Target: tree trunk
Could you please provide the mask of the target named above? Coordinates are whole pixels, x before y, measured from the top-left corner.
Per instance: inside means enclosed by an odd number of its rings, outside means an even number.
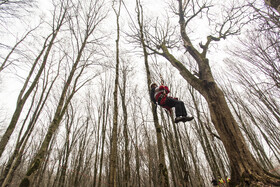
[[[126,103],[126,89],[127,83],[126,85],[127,79],[127,75],[128,71],[129,70],[125,69],[122,71],[123,75],[123,83],[122,88],[120,88],[121,99],[122,103],[123,115],[124,119],[123,126],[123,132],[125,144],[125,162],[124,177],[124,181],[123,183],[125,187],[127,187],[131,186],[130,181],[130,164],[129,166],[130,160],[129,146],[128,129],[128,115]]]
[[[18,97],[16,105],[16,108],[14,112],[11,120],[8,127],[5,132],[1,139],[0,144],[0,157],[1,157],[8,142],[15,128],[22,111],[23,108],[27,100],[37,84],[45,67],[48,57],[54,43],[56,37],[61,27],[62,23],[60,23],[53,34],[52,32],[52,38],[47,47],[47,43],[49,36],[45,41],[45,43],[40,53],[35,60],[35,61],[29,73],[28,77],[27,77]],[[26,90],[27,86],[34,71],[40,59],[46,48],[47,48],[47,49],[44,56],[42,64],[40,66],[39,70],[31,84],[27,91]]]
[[[165,161],[165,157],[163,144],[163,140],[161,132],[161,127],[159,123],[158,117],[156,109],[156,106],[151,102],[155,129],[156,129],[157,140],[159,163],[158,170],[159,168],[159,175],[158,175],[160,186],[169,186],[169,181],[167,169]],[[144,38],[143,27],[143,22],[142,18],[143,16],[143,12],[139,1],[137,0],[136,0],[137,8],[138,26],[139,24],[140,30],[140,37],[141,43],[143,50],[145,67],[146,71],[147,81],[147,85],[149,93],[150,93],[150,87],[149,87],[152,82],[151,81],[151,76],[149,68],[148,59],[148,55]]]
[[[53,28],[53,32],[47,37],[45,41],[42,49],[39,54],[36,58],[32,66],[23,86],[21,90],[17,99],[16,108],[14,112],[11,120],[7,129],[1,139],[0,144],[0,157],[1,157],[8,142],[15,128],[21,114],[23,108],[30,95],[34,89],[38,82],[46,66],[46,64],[48,60],[49,55],[54,44],[56,38],[64,22],[65,16],[66,18],[67,7],[61,7],[61,11],[59,14],[60,16],[61,17],[57,18],[57,23],[53,23],[53,25],[57,24],[55,28]],[[30,80],[40,59],[43,54],[44,54],[44,56],[42,62],[36,75],[31,83],[29,88],[26,90],[27,87],[30,82]],[[48,40],[51,36],[50,42],[47,44]]]
[[[97,170],[98,170],[97,166],[99,158],[99,154],[100,138],[100,134],[101,118],[102,116],[99,112],[100,116],[99,114],[97,123],[98,125],[96,132],[96,136],[97,140],[95,148],[95,156],[94,167],[93,176],[94,174],[93,179],[93,185],[91,186],[95,187],[96,185]],[[89,110],[89,114],[90,116],[90,112]]]
[[[81,47],[79,50],[77,57],[72,67],[71,71],[69,75],[62,91],[56,111],[53,119],[48,129],[47,133],[43,142],[39,150],[27,171],[25,178],[22,180],[20,186],[22,187],[29,186],[31,181],[29,180],[33,178],[33,177],[35,173],[39,168],[47,152],[49,145],[50,142],[54,134],[58,128],[63,117],[72,98],[76,92],[76,86],[77,82],[83,71],[85,67],[85,65],[84,64],[78,75],[75,79],[74,83],[73,88],[69,96],[67,98],[66,95],[67,91],[68,91],[73,78],[74,78],[74,73],[76,72],[78,64],[79,64],[83,51],[86,45],[87,41],[89,35],[85,36],[85,37]],[[91,33],[87,33],[85,34],[89,34]]]
[[[86,163],[86,158],[87,141],[87,137],[89,125],[89,118],[87,118],[85,128],[79,143],[79,149],[77,155],[76,162],[74,170],[73,182],[73,186],[82,186],[81,183],[81,176],[82,178],[84,164]]]
[[[181,35],[185,48],[197,63],[199,70],[199,77],[195,77],[190,71],[186,69],[184,65],[173,56],[169,52],[164,42],[161,46],[160,46],[163,52],[162,54],[173,66],[179,70],[182,77],[206,99],[210,111],[211,119],[224,145],[230,161],[231,175],[231,181],[230,185],[233,186],[241,185],[245,183],[250,183],[260,181],[266,184],[280,185],[280,178],[272,175],[263,169],[257,162],[249,150],[246,144],[243,136],[236,121],[235,120],[227,104],[224,94],[214,81],[208,59],[206,57],[206,53],[209,45],[213,38],[214,37],[208,37],[202,53],[201,53],[194,48],[185,30],[186,23],[184,15],[184,10],[182,0],[178,0],[179,6],[179,19]]]
[[[200,140],[207,162],[208,162],[213,173],[213,177],[217,180],[219,176],[222,176],[219,169],[217,162],[217,156],[220,157],[220,154],[216,155],[215,155],[213,151],[208,137],[205,130],[205,125],[211,125],[207,123],[205,123],[203,124],[200,113],[198,103],[201,103],[200,100],[196,99],[195,94],[193,91],[193,89],[191,89],[189,90],[196,110],[197,118],[197,125],[199,128],[197,127],[198,139]]]
[[[110,164],[109,173],[109,186],[112,187],[116,187],[117,185],[117,171],[118,145],[117,146],[118,138],[118,97],[119,77],[119,40],[120,36],[119,31],[120,33],[119,21],[121,5],[121,1],[120,0],[118,6],[118,10],[114,9],[117,19],[117,30],[116,49],[116,63],[115,82],[113,96],[114,105],[113,112],[113,125],[111,139],[110,161],[109,164]]]
[[[265,0],[265,3],[273,8],[278,11],[279,14],[280,12],[280,1],[278,0]]]
[[[244,107],[246,108],[246,113],[250,114],[249,115],[249,116],[253,116],[253,115],[250,110],[242,101],[238,101],[240,98],[234,93],[233,88],[229,94],[231,94],[234,98],[234,102],[242,106],[240,107],[235,107],[235,106],[232,100],[229,99],[229,103],[233,109],[236,115],[239,119],[243,130],[246,135],[247,136],[249,141],[254,149],[254,151],[257,155],[257,160],[261,163],[262,167],[263,167],[267,170],[273,169],[273,165],[265,152],[263,147],[260,142],[257,135],[254,130],[253,128],[252,130],[251,124],[246,121],[248,120],[244,120],[244,118],[242,114],[245,112],[239,111],[239,108]],[[254,118],[252,120],[254,126],[258,127],[258,124],[253,120]],[[259,127],[259,129],[262,135],[263,133],[262,131]],[[271,143],[267,142],[268,145],[271,145],[269,144]]]
[[[109,108],[108,101],[107,101],[110,97],[106,95],[107,91],[105,87],[103,101],[103,110],[102,123],[102,129],[101,133],[102,133],[101,151],[100,160],[99,173],[97,187],[99,187],[101,186],[102,176],[102,169],[103,163],[105,142],[106,134],[106,129],[108,118]],[[94,185],[93,187],[95,187]]]
[[[148,134],[147,128],[144,124],[145,137],[145,141],[147,146],[146,148],[148,152],[147,154],[149,155],[147,155],[148,159],[148,183],[149,185],[147,186],[152,186],[152,148],[150,138]]]
[[[17,169],[17,165],[21,164],[16,162],[20,162],[22,155],[23,151],[24,151],[29,138],[37,121],[46,102],[48,98],[50,92],[59,74],[59,70],[57,73],[50,86],[48,86],[49,82],[47,82],[49,73],[48,75],[49,70],[44,77],[44,81],[46,81],[46,82],[42,90],[40,98],[36,105],[35,109],[32,108],[32,104],[31,106],[29,110],[33,110],[33,114],[32,115],[26,130],[23,135],[22,134],[23,128],[24,130],[25,125],[23,124],[19,133],[17,142],[13,154],[6,165],[4,174],[2,174],[2,177],[0,181],[0,185],[2,185],[3,180],[7,177],[8,179],[10,176],[12,181],[13,175],[5,176],[9,173],[13,173],[13,171],[9,171],[10,169],[15,170]],[[37,94],[35,92],[32,101],[33,104],[34,99]],[[27,115],[26,120],[31,116]],[[18,164],[13,164],[13,162],[17,163]],[[20,140],[21,135],[22,137]],[[13,167],[10,166],[14,165],[13,166]]]
[[[207,100],[210,111],[212,121],[215,127],[218,132],[227,152],[230,162],[232,182],[231,185],[239,185],[238,181],[248,181],[250,184],[250,181],[270,181],[270,183],[279,184],[279,180],[271,178],[267,172],[261,168],[261,167],[256,161],[248,149],[243,136],[238,126],[227,105],[226,101],[222,92],[215,83],[209,83],[205,85],[206,95]]]
[[[174,157],[171,152],[171,149],[174,150],[173,152],[174,154],[175,149],[174,148],[174,143],[172,134],[167,131],[169,130],[163,130],[162,132],[166,147],[167,151],[167,155],[168,155],[171,174],[172,178],[171,181],[173,181],[173,185],[176,186],[178,186],[177,182],[179,177],[177,174],[175,176],[175,171],[176,173],[179,169],[175,167],[175,163],[177,159],[176,158],[175,159],[176,153]],[[166,119],[165,121],[163,110],[160,111],[161,118],[163,121],[162,123],[164,127],[164,129],[168,129],[167,124],[168,126]],[[171,145],[171,148],[170,147],[169,145]]]
[[[136,169],[135,167],[136,172],[135,170],[136,174],[136,185],[134,186],[141,187],[141,183],[140,170],[140,161],[139,154],[138,143],[138,139],[137,124],[135,120],[134,121],[135,138],[134,146],[135,150],[135,161]]]

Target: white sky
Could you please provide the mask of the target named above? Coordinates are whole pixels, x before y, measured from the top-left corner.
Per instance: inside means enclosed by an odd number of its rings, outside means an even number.
[[[20,88],[22,87],[22,83],[18,79],[14,77],[13,73],[4,72],[0,74],[2,81],[0,84],[0,108],[2,115],[0,117],[0,121],[4,114],[8,119],[13,112],[16,102],[17,97],[19,93]],[[152,15],[153,18],[160,17],[167,13],[172,16],[173,16],[169,9],[167,7],[167,1],[159,0],[141,0],[144,8],[144,14]],[[42,14],[49,15],[50,5],[51,1],[39,0],[39,9],[34,12],[34,15],[25,21],[33,27],[39,22],[39,18]],[[201,19],[198,23],[198,21],[192,24],[194,29],[196,30],[195,35],[190,35],[196,39],[201,38],[204,43],[207,35],[209,34],[207,23]],[[22,25],[22,23],[18,23],[13,25],[13,27],[9,28],[12,32],[14,36],[21,36],[27,29],[26,24]],[[121,28],[127,28],[129,22],[131,25],[131,20],[125,7],[123,5],[122,10]],[[216,62],[223,62],[224,55],[219,52],[209,56],[211,61],[216,63],[210,65],[220,67],[221,64]],[[134,14],[135,16],[135,1],[131,0],[125,0],[125,5],[126,5],[131,16],[135,19]],[[111,16],[113,20],[107,20],[112,23],[107,25],[109,31],[115,23],[115,17]],[[13,40],[15,39],[5,38],[1,38],[1,42],[11,44],[13,43],[8,41]],[[226,42],[222,41],[217,45],[220,49]],[[173,21],[177,24],[179,19],[176,16]],[[140,69],[140,74],[145,75],[144,69]],[[197,40],[194,44],[198,44],[201,40]],[[135,20],[134,19],[134,23],[137,24]],[[142,83],[146,83],[143,80]],[[198,30],[199,34],[197,36]],[[202,38],[201,36],[206,36]]]
[[[1,78],[0,87],[0,121],[6,117],[6,123],[3,125],[7,125],[11,116],[13,113],[15,108],[17,97],[22,86],[22,82],[12,74],[13,69],[8,72],[0,73],[0,80]],[[214,52],[210,53],[208,57],[210,59],[210,63],[213,68],[217,70],[223,68],[223,60],[226,56],[224,49],[228,43],[231,43],[231,38],[225,41],[223,40],[219,42],[209,50]],[[143,3],[145,13],[152,15],[155,19],[158,15],[160,17],[168,12],[168,14],[173,16],[171,12],[166,8],[167,4],[162,0],[142,0],[142,5]],[[206,36],[210,34],[208,28],[208,24],[205,20],[201,19],[191,24],[193,25],[192,29],[197,30],[191,35],[192,39],[197,39],[194,44],[197,45],[201,41],[205,42]],[[1,37],[0,40],[1,43],[5,43],[13,45],[15,39],[13,38],[16,36],[20,37],[27,30],[26,24],[22,25],[17,21],[13,26],[9,27],[9,31],[13,33],[14,37],[10,35],[10,38],[6,37]],[[51,9],[49,5],[51,1],[39,0],[39,8],[34,14],[34,16],[30,17],[26,22],[31,24],[33,28],[39,21],[39,16],[45,11],[45,15],[49,15],[48,10]],[[125,7],[122,7],[122,11],[121,28],[127,28],[129,23],[131,23],[131,19],[129,16]],[[125,3],[132,17],[135,13],[135,1],[131,0],[125,0]],[[139,71],[135,73],[137,73],[141,76],[145,76],[145,72],[143,68],[143,63],[142,59],[138,59],[140,63],[139,67]],[[111,14],[113,21],[108,19],[108,30],[110,30],[115,23],[115,18]],[[139,84],[142,88],[146,90],[145,84],[147,80],[143,79],[136,83]],[[5,129],[5,127],[0,127],[0,134],[2,134]],[[176,17],[173,19],[174,23],[178,23],[178,18]],[[114,31],[114,36],[112,36],[113,40],[114,40],[115,35]],[[136,55],[133,60],[137,59]],[[135,25],[136,23],[135,19],[134,21]]]

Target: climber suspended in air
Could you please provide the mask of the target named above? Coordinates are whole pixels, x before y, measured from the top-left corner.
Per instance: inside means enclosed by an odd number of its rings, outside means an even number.
[[[156,104],[160,105],[161,107],[167,109],[171,114],[171,108],[175,107],[175,123],[177,123],[181,121],[183,122],[190,121],[194,119],[194,117],[188,117],[187,114],[184,103],[176,98],[170,97],[166,95],[170,92],[168,87],[163,85],[163,83],[162,81],[162,85],[158,86],[156,83],[152,83],[150,86],[151,89],[150,96],[153,103]]]

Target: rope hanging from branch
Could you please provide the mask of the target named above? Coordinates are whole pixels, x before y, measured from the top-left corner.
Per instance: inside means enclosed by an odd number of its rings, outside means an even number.
[[[161,74],[160,73],[160,77],[161,85],[164,85],[164,80]]]

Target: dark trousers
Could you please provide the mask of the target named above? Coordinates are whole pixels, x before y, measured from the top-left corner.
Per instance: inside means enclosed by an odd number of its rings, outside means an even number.
[[[175,113],[176,117],[183,116],[187,116],[187,114],[185,106],[183,102],[173,98],[169,97],[167,97],[164,105],[165,105],[171,108],[174,107],[175,107]]]

